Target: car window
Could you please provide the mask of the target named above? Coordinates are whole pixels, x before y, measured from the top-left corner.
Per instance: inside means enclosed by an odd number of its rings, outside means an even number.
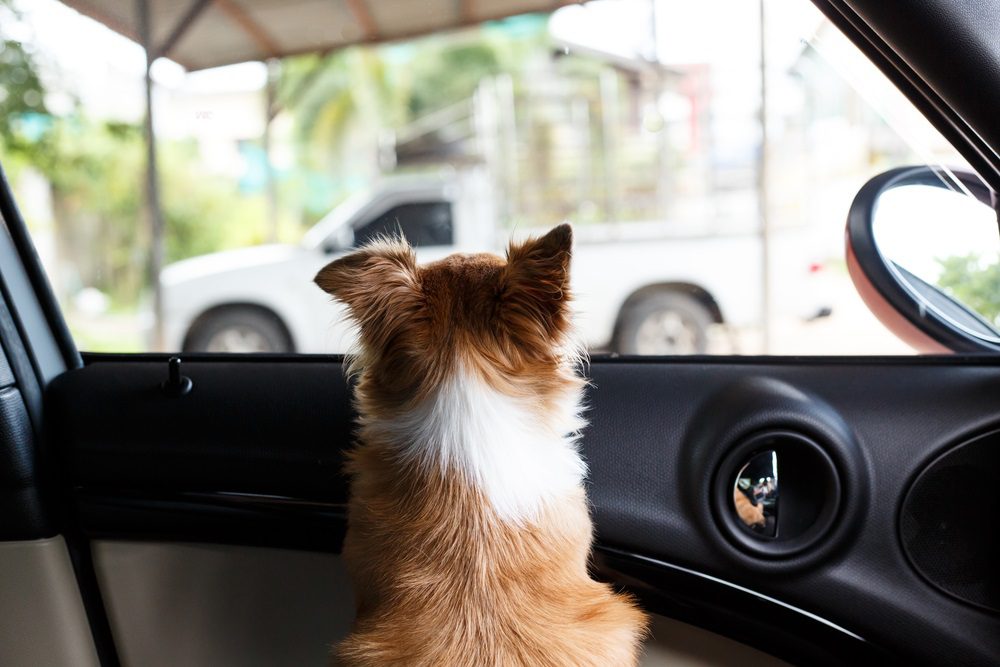
[[[270,35],[275,57],[259,62],[232,46],[248,39],[237,22],[218,40],[203,40],[203,16],[185,22],[181,6],[154,15],[154,36],[189,27],[151,67],[156,175],[146,177],[144,54],[127,22],[82,14],[55,0],[0,3],[0,155],[77,344],[83,350],[129,352],[156,350],[347,352],[354,340],[342,313],[310,280],[331,255],[380,234],[404,234],[425,261],[452,252],[504,252],[507,243],[569,220],[574,226],[573,288],[579,334],[591,351],[627,354],[907,354],[914,351],[871,316],[852,283],[844,256],[844,222],[853,197],[868,178],[893,167],[910,164],[963,165],[960,155],[808,0],[595,0],[517,16],[504,10],[477,24],[444,15],[389,41],[346,26],[332,31],[347,43],[281,51],[302,35]],[[282,21],[249,8],[262,34],[281,31]],[[412,192],[441,192],[442,200],[405,199]],[[387,211],[358,226],[358,212]]]
[[[360,246],[378,238],[402,236],[414,247],[438,246],[447,246],[453,243],[451,204],[447,202],[422,202],[396,206],[372,220],[363,224],[356,229],[354,235],[354,246]]]

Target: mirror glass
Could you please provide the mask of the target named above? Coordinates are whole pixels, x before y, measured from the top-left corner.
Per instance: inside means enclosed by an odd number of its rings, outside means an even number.
[[[905,185],[884,192],[878,200],[873,223],[875,242],[883,259],[899,281],[926,307],[964,331],[984,339],[1000,342],[1000,233],[994,211],[969,194],[947,188],[928,185]]]
[[[778,456],[776,451],[768,450],[756,454],[744,465],[737,475],[733,489],[733,508],[741,522],[754,532],[769,537],[775,537],[777,533],[778,469]]]

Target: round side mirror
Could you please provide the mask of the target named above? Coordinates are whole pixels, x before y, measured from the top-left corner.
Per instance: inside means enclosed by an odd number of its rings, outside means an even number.
[[[962,352],[1000,352],[1000,231],[995,194],[974,174],[922,166],[893,169],[872,179],[859,192],[851,206],[847,227],[847,265],[853,283],[868,307],[887,328],[921,353]]]

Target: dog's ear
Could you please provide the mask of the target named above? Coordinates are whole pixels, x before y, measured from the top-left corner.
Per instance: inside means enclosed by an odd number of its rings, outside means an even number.
[[[319,271],[314,280],[319,287],[347,306],[352,316],[360,325],[362,333],[375,343],[382,333],[387,334],[413,315],[420,304],[420,289],[415,257],[412,249],[404,240],[378,240],[332,262]]]
[[[512,243],[508,249],[507,262],[501,285],[502,310],[504,319],[513,327],[524,333],[542,333],[551,340],[566,332],[569,326],[570,274],[572,231],[570,224],[563,224],[556,227],[543,236],[517,244]]]

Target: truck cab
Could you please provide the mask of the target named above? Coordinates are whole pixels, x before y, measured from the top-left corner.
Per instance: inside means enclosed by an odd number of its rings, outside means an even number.
[[[473,224],[490,207],[476,173],[462,178],[446,173],[388,177],[371,189],[353,195],[313,226],[298,245],[277,244],[220,252],[180,261],[165,268],[161,276],[164,298],[165,346],[168,350],[224,352],[342,352],[348,349],[353,333],[347,328],[338,306],[312,284],[313,275],[325,264],[378,236],[403,236],[417,248],[419,262],[431,261],[460,250],[493,247],[493,223],[487,218],[484,225]]]

